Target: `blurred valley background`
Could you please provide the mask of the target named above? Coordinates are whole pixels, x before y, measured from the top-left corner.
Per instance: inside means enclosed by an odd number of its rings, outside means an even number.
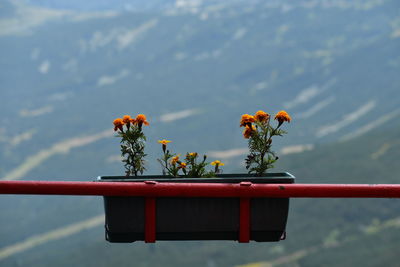
[[[290,134],[274,140],[274,149],[280,157],[274,171],[288,171],[295,175],[298,183],[400,183],[400,2],[396,0],[278,0],[132,0],[62,1],[2,0],[0,7],[0,177],[5,180],[69,180],[90,181],[101,175],[123,175],[124,171],[119,155],[119,140],[114,137],[112,120],[123,115],[145,113],[151,125],[144,130],[147,136],[148,174],[161,174],[161,169],[155,159],[161,155],[159,139],[173,140],[169,146],[174,152],[181,153],[196,151],[224,162],[224,172],[243,172],[247,145],[239,127],[240,115],[262,109],[273,114],[284,108],[292,117],[292,122],[284,127]],[[398,200],[338,199],[292,199],[286,240],[278,243],[192,242],[159,242],[153,245],[141,243],[111,244],[104,240],[104,214],[101,197],[22,196],[0,196],[0,266],[252,266],[398,266],[398,249],[400,245],[400,204]]]

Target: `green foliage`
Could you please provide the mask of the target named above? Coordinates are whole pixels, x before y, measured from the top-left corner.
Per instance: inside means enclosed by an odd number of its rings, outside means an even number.
[[[215,177],[215,173],[211,171],[206,171],[206,166],[210,163],[206,162],[207,157],[205,154],[200,162],[198,159],[198,153],[194,152],[195,153],[187,153],[185,158],[185,162],[187,166],[186,171],[186,177],[192,178],[199,177]]]
[[[215,177],[218,172],[218,167],[215,168],[215,171],[206,171],[206,166],[210,163],[206,162],[207,157],[205,154],[202,159],[203,160],[198,160],[199,155],[195,152],[191,153],[187,153],[183,161],[180,160],[179,155],[173,154],[163,146],[163,157],[160,159],[158,159],[163,168],[163,175],[169,175],[173,177],[199,178],[206,178]],[[181,170],[181,174],[179,173]]]
[[[173,177],[179,177],[179,170],[180,170],[178,161],[179,157],[179,155],[173,154],[171,154],[169,150],[167,150],[163,149],[163,157],[160,159],[156,159],[159,161],[163,168],[163,175],[169,175]]]
[[[133,175],[137,177],[138,173],[143,174],[144,170],[147,170],[144,166],[144,158],[147,154],[144,153],[145,144],[146,138],[140,127],[136,125],[132,125],[124,132],[122,131],[118,133],[118,136],[121,137],[121,154],[124,158],[122,161],[124,162],[124,166],[126,170],[126,176]]]

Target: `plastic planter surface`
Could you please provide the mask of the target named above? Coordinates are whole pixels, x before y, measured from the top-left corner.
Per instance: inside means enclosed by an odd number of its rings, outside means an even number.
[[[240,198],[204,197],[155,197],[155,240],[239,240],[240,216]],[[134,197],[104,196],[106,240],[110,242],[131,242],[145,240],[146,218],[144,197]],[[261,242],[279,241],[285,232],[289,206],[289,198],[250,198],[249,221],[250,233],[249,240]],[[226,174],[220,175],[216,178],[169,178],[165,176],[140,176],[136,177],[114,176],[100,176],[97,181],[136,182],[146,181],[192,183],[239,183],[245,181],[264,184],[273,183],[294,183],[294,176],[288,173],[270,173],[263,177],[256,177],[246,174]]]

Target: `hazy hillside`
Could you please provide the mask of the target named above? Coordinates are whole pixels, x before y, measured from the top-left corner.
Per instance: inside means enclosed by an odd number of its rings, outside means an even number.
[[[87,2],[27,1],[3,1],[0,5],[0,173],[1,179],[91,180],[100,175],[119,175],[123,173],[117,138],[113,138],[112,119],[125,114],[146,113],[151,124],[147,129],[148,174],[161,172],[155,160],[161,151],[157,139],[172,139],[171,148],[177,152],[198,151],[226,163],[225,172],[244,171],[242,165],[247,146],[238,126],[240,115],[263,109],[272,114],[285,108],[294,120],[285,127],[290,134],[274,141],[274,147],[281,157],[277,170],[287,170],[299,177],[298,182],[336,182],[385,183],[398,182],[400,172],[396,163],[398,156],[400,113],[400,18],[398,1],[310,1],[152,1],[143,6],[141,1]],[[143,244],[113,245],[105,243],[101,226],[103,209],[100,197],[0,196],[0,266],[78,264],[107,266],[115,262],[126,266],[133,261],[139,266],[165,265],[228,266],[261,261],[260,266],[268,266],[266,262],[321,266],[328,261],[332,265],[395,265],[395,249],[399,241],[397,200],[293,200],[287,240],[278,244],[190,243],[158,243],[155,247]],[[365,261],[365,255],[381,255]]]
[[[312,1],[294,4],[279,2],[236,2],[232,4],[203,4],[194,11],[179,7],[163,12],[81,12],[28,7],[21,4],[15,4],[17,21],[6,17],[1,20],[0,38],[1,50],[1,85],[0,98],[4,99],[0,108],[0,153],[2,175],[7,177],[29,157],[69,139],[95,135],[109,128],[109,132],[99,136],[92,143],[101,146],[93,163],[104,162],[111,155],[117,155],[116,140],[103,139],[112,135],[111,122],[117,115],[147,113],[152,124],[147,131],[149,138],[148,153],[153,156],[159,148],[155,142],[160,138],[168,138],[174,141],[174,148],[181,152],[197,150],[201,152],[242,148],[246,146],[237,127],[237,122],[241,114],[254,112],[261,108],[273,113],[284,108],[293,116],[290,134],[285,140],[285,145],[317,143],[355,136],[375,127],[380,127],[399,115],[398,100],[400,58],[398,54],[400,21],[396,1],[344,4],[340,1],[327,4]],[[86,145],[78,145],[67,151],[68,159],[77,158],[82,151],[94,151]],[[22,173],[21,177],[47,177],[47,172],[32,173],[38,170],[33,167],[31,171]],[[40,164],[48,170],[52,165],[46,159]],[[90,173],[93,177],[107,169],[98,169]],[[158,171],[154,165],[150,165],[150,172]],[[83,170],[82,166],[76,166],[75,170]],[[84,164],[93,164],[87,159]]]

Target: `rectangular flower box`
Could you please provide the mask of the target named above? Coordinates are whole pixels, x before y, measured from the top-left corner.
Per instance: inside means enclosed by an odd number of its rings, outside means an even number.
[[[155,240],[240,240],[239,236],[241,202],[240,198],[224,197],[155,197]],[[110,242],[131,242],[145,240],[146,222],[146,202],[145,197],[104,196],[106,240]],[[250,198],[249,209],[249,240],[263,242],[280,241],[285,232],[289,205],[289,198]],[[288,173],[270,173],[263,177],[255,177],[248,174],[222,174],[215,178],[171,178],[164,176],[143,176],[127,178],[123,176],[100,176],[97,181],[102,182],[142,182],[147,181],[189,183],[221,183],[236,184],[242,182],[250,182],[256,184],[277,184],[294,183],[295,177]]]

